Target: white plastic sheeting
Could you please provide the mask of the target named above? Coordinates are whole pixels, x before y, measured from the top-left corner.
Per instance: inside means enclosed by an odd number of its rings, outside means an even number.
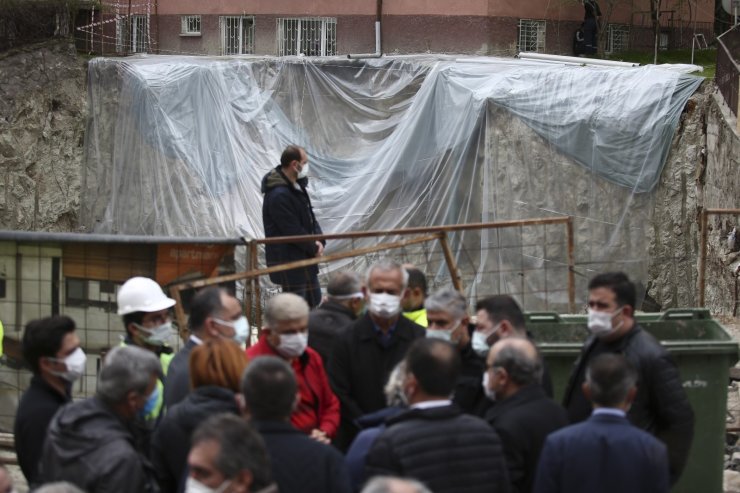
[[[91,60],[89,68],[89,120],[86,144],[82,221],[89,230],[104,233],[188,236],[229,236],[262,237],[260,179],[277,161],[287,143],[303,145],[309,154],[311,181],[309,187],[318,219],[326,233],[512,219],[568,214],[576,216],[578,262],[585,274],[608,267],[625,269],[639,280],[644,276],[647,245],[645,230],[651,214],[651,191],[658,181],[684,104],[703,79],[654,66],[631,68],[565,66],[512,59],[438,57],[432,55],[361,60],[290,58],[145,57]],[[470,259],[479,277],[493,263],[507,264],[501,253],[483,254],[492,240],[501,245],[503,233],[483,233],[455,240],[456,256]],[[346,242],[328,242],[327,254],[349,246]],[[489,288],[506,292],[507,280]],[[534,254],[531,262],[548,262]]]

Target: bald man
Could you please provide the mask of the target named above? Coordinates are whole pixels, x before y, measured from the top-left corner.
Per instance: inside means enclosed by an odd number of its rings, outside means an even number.
[[[505,338],[495,343],[487,355],[486,370],[483,380],[484,389],[487,395],[495,404],[487,412],[485,417],[499,435],[503,444],[512,488],[512,492],[531,492],[538,461],[545,439],[550,433],[568,424],[567,414],[563,408],[547,396],[540,383],[542,376],[542,359],[534,345],[527,338]]]

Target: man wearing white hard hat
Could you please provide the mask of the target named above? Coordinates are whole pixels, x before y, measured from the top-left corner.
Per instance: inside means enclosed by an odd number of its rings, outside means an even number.
[[[118,315],[122,316],[126,334],[121,346],[134,345],[150,351],[159,357],[162,367],[163,375],[167,375],[169,365],[174,355],[173,349],[167,344],[174,332],[172,326],[170,310],[176,304],[175,300],[166,296],[159,285],[154,280],[143,277],[133,277],[125,282],[117,292]],[[153,408],[146,414],[145,419],[150,422],[154,422],[159,416],[162,408],[163,398],[163,381],[158,381],[155,391],[157,394],[156,403]]]

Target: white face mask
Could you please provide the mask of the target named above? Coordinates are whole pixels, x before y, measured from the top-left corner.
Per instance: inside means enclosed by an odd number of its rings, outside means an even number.
[[[426,333],[426,337],[431,338],[435,338],[447,341],[447,342],[456,343],[459,341],[459,336],[454,338],[453,339],[453,334],[460,324],[462,320],[455,320],[452,324],[452,329],[427,329]]]
[[[303,166],[301,170],[297,175],[297,178],[300,179],[306,178],[308,176],[309,166],[308,162],[306,162]]]
[[[278,346],[276,349],[283,357],[290,358],[294,358],[303,354],[306,350],[308,339],[308,335],[305,331],[301,333],[280,335],[280,341]]]
[[[475,352],[480,356],[484,357],[489,353],[490,347],[487,342],[489,335],[477,330],[473,332],[472,343],[472,347]]]
[[[245,316],[241,316],[240,318],[234,321],[226,321],[216,318],[213,319],[218,323],[233,328],[235,333],[232,339],[242,346],[246,342],[249,336],[250,332],[250,328],[247,320]]]
[[[589,308],[588,311],[588,328],[590,332],[599,337],[605,336],[621,328],[622,322],[615,327],[612,326],[613,319],[621,312],[621,307],[612,313],[610,312],[596,311]]]
[[[134,324],[135,327],[144,333],[149,335],[143,340],[148,344],[154,346],[161,346],[168,343],[173,333],[172,322],[164,322],[166,323],[153,328],[147,328],[135,323]]]
[[[485,371],[483,375],[482,384],[483,390],[487,398],[492,401],[496,401],[496,394],[495,390],[489,388],[490,376],[489,377],[490,371]]]
[[[62,359],[54,358],[49,358],[60,363],[64,363],[66,367],[66,371],[51,371],[52,374],[58,376],[71,383],[79,379],[84,374],[86,362],[86,356],[82,348],[79,347],[66,357]]]
[[[212,488],[205,485],[199,481],[194,478],[189,476],[186,481],[185,489],[185,493],[222,493],[228,488],[231,483],[229,479],[216,488]]]
[[[401,300],[400,296],[386,293],[371,293],[370,296],[368,311],[379,318],[388,319],[392,318],[400,313],[401,309]]]

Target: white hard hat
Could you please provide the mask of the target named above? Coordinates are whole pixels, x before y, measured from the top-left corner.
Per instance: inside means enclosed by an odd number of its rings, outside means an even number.
[[[119,290],[117,295],[118,315],[125,315],[137,312],[155,312],[172,307],[176,304],[176,301],[166,296],[159,285],[154,280],[144,277],[133,277],[125,282]]]

